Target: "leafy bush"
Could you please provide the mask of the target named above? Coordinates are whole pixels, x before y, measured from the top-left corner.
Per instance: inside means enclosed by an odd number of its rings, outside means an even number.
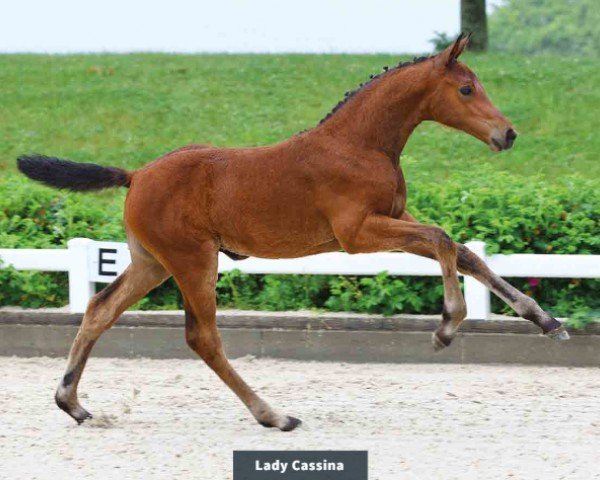
[[[51,248],[60,246],[64,247],[69,239],[76,237],[86,237],[102,240],[125,240],[122,222],[123,193],[116,190],[108,191],[103,194],[97,195],[61,192],[41,186],[19,174],[5,174],[0,181],[0,190],[3,194],[0,198],[0,248]],[[104,200],[99,202],[99,195]]]
[[[113,192],[114,202],[100,202],[93,196],[60,192],[36,185],[21,175],[7,174],[0,181],[0,191],[4,193],[0,198],[0,248],[64,248],[68,240],[75,237],[85,237],[107,240],[125,240],[122,222],[122,194]],[[33,308],[52,306],[60,306],[68,303],[68,282],[66,273],[57,273],[26,271],[19,272],[9,267],[0,270],[0,305],[17,305]]]
[[[596,56],[600,55],[600,11],[596,0],[507,0],[496,8],[489,19],[490,43],[493,49],[521,53],[551,53],[567,55],[581,55]]]
[[[600,191],[593,180],[572,176],[551,185],[539,178],[516,177],[482,166],[473,168],[471,177],[458,174],[445,179],[429,178],[410,185],[408,210],[422,222],[441,225],[456,241],[485,240],[488,253],[514,253],[598,254],[600,250],[599,222],[600,214]],[[273,310],[319,309],[391,314],[398,313],[438,313],[441,309],[443,291],[440,278],[393,277],[383,273],[373,277],[304,276],[284,275],[249,275],[234,271],[219,276],[217,291],[219,306]],[[4,248],[43,248],[64,247],[68,239],[78,236],[100,239],[123,240],[122,215],[122,193],[107,194],[101,203],[95,196],[60,192],[36,185],[16,175],[10,174],[0,180],[0,191],[12,193],[0,198],[0,245]],[[537,299],[544,307],[559,316],[571,316],[578,326],[600,312],[600,281],[573,279],[521,279],[511,279],[514,285]],[[66,275],[17,271],[9,268],[0,271],[0,305],[18,304],[25,307],[58,306],[66,303]],[[145,309],[164,309],[181,308],[181,297],[172,280],[154,291],[135,307]],[[492,308],[497,312],[510,312],[507,306],[495,299]]]

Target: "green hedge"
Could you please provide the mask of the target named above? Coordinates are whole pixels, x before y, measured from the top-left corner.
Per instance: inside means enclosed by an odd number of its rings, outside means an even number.
[[[513,253],[600,254],[599,228],[600,194],[595,181],[579,177],[570,177],[549,186],[542,178],[515,177],[483,167],[474,167],[472,176],[457,175],[446,178],[424,178],[409,187],[408,210],[421,221],[440,225],[457,241],[480,239],[486,241],[488,253]],[[391,313],[436,313],[440,312],[443,293],[440,278],[392,277],[383,273],[375,277],[252,275],[232,272],[219,277],[217,290],[219,304],[224,307],[249,308],[272,310],[317,309]],[[80,236],[96,239],[123,240],[122,207],[124,191],[110,191],[99,194],[78,194],[59,192],[39,186],[15,174],[7,174],[0,182],[0,191],[8,193],[0,199],[0,248],[63,248],[69,238]],[[579,324],[597,316],[600,309],[600,282],[595,280],[514,279],[514,284],[559,316],[569,316]],[[17,272],[9,268],[0,271],[0,305],[19,305],[25,307],[60,306],[67,302],[66,275],[31,272]],[[162,309],[181,308],[181,296],[170,280],[136,305],[143,309]],[[493,307],[496,312],[510,311],[501,303],[494,300]]]

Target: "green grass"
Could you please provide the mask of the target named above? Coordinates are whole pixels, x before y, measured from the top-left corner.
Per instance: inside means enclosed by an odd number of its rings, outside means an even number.
[[[383,66],[395,64],[400,57],[377,55],[288,55],[266,56],[136,54],[132,55],[84,55],[70,56],[0,55],[0,171],[13,170],[15,157],[21,153],[36,152],[135,169],[170,149],[189,143],[206,142],[222,146],[261,145],[276,142],[316,124],[344,94]],[[600,65],[594,60],[552,57],[524,57],[494,54],[479,56],[465,55],[465,61],[476,71],[494,102],[516,125],[520,135],[514,150],[496,156],[484,145],[469,136],[430,123],[419,127],[405,149],[404,165],[409,183],[424,179],[441,178],[454,173],[469,175],[473,164],[489,164],[493,169],[509,171],[516,175],[540,174],[552,183],[561,176],[576,173],[599,177],[600,138],[597,134],[600,89],[595,79],[600,78]]]

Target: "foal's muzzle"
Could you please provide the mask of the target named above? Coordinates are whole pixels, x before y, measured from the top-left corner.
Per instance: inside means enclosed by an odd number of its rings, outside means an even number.
[[[491,136],[490,143],[490,148],[495,151],[500,151],[509,149],[513,146],[514,142],[517,137],[516,131],[512,128],[508,128],[502,132],[498,129],[495,129]]]

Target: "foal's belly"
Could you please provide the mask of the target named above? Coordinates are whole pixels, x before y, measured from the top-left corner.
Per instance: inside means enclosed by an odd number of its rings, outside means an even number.
[[[321,244],[299,244],[295,243],[291,245],[276,245],[271,248],[243,244],[235,241],[223,243],[223,249],[246,256],[275,259],[286,258],[297,258],[322,253],[340,251],[341,247],[339,243],[336,239],[332,239]]]
[[[215,224],[215,228],[219,237],[222,247],[239,254],[265,258],[294,258],[319,253],[339,250],[340,246],[334,236],[328,223],[316,215],[312,218],[300,215],[295,217],[293,212],[286,216],[280,216],[271,212],[263,212],[259,215],[247,215],[242,217],[228,218]]]

